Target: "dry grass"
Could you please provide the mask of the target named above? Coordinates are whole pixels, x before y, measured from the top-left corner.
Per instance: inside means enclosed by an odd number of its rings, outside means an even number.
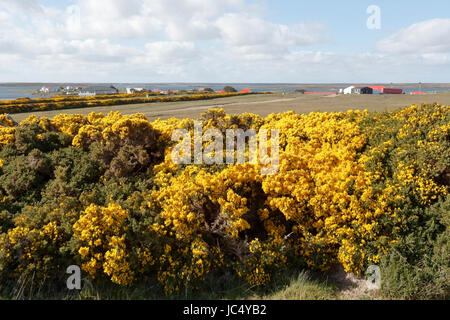
[[[21,121],[31,114],[38,116],[52,117],[61,113],[78,114],[88,114],[93,111],[107,113],[111,111],[119,111],[123,114],[145,113],[150,119],[175,117],[182,118],[197,118],[201,113],[210,108],[224,108],[227,113],[236,114],[247,112],[255,113],[265,116],[271,113],[283,112],[292,110],[298,113],[307,113],[315,111],[329,112],[334,111],[345,111],[349,109],[367,109],[371,111],[382,111],[396,109],[414,104],[438,102],[450,106],[450,92],[441,92],[443,93],[420,95],[345,95],[333,96],[305,95],[293,93],[284,95],[280,93],[268,95],[254,95],[222,98],[213,100],[182,102],[141,104],[114,106],[37,112],[14,114],[14,120]]]

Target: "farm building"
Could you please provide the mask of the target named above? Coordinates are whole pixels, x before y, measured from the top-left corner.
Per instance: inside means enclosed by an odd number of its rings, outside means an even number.
[[[374,85],[370,86],[367,86],[372,89],[374,90],[372,91],[383,91],[381,90],[385,88],[386,87],[379,85]]]
[[[353,94],[373,94],[373,89],[369,87],[356,87],[351,90],[352,95]]]
[[[383,94],[402,94],[403,92],[403,90],[401,89],[383,88],[381,92]]]
[[[356,87],[355,86],[351,86],[349,87],[348,87],[342,90],[342,93],[345,94],[352,94],[352,90]]]
[[[56,93],[63,92],[64,90],[64,88],[62,87],[53,87],[49,88],[49,93]]]
[[[127,94],[131,94],[139,92],[143,92],[144,90],[144,88],[126,88],[126,92]]]
[[[362,88],[363,87],[367,87],[373,89],[374,93],[376,91],[381,91],[384,87],[385,89],[385,86],[379,85],[358,85],[354,87],[356,87]]]
[[[80,91],[79,95],[81,96],[100,95],[111,94],[115,94],[119,93],[118,89],[112,86],[109,87],[105,86],[89,86],[91,87],[82,88]]]

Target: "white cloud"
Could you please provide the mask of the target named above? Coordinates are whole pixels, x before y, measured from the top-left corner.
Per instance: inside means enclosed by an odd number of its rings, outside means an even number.
[[[0,0],[0,81],[82,81],[105,82],[274,82],[416,81],[425,81],[424,75],[431,77],[438,73],[450,72],[450,19],[430,20],[413,25],[377,43],[378,53],[335,53],[328,50],[317,50],[314,45],[328,44],[327,30],[320,24],[306,24],[301,22],[288,24],[270,22],[246,0],[73,0],[57,6],[38,0]]]
[[[116,39],[137,38],[148,38],[154,36],[155,32],[159,30],[161,26],[161,22],[159,18],[155,17],[151,8],[146,1],[132,0],[98,0],[94,1],[86,0],[79,0],[78,3],[79,12],[72,10],[72,24],[65,25],[67,31],[70,36],[76,38],[112,38]],[[77,14],[79,13],[79,23],[77,25]]]
[[[0,52],[13,63],[20,60],[20,69],[25,80],[29,81],[30,74],[35,74],[40,81],[65,80],[59,76],[74,77],[86,71],[85,79],[114,77],[119,71],[127,74],[131,78],[135,75],[159,76],[152,81],[167,79],[190,81],[194,77],[200,81],[214,74],[222,77],[224,73],[218,66],[225,68],[231,73],[240,72],[239,64],[248,64],[249,69],[260,63],[269,62],[276,58],[281,60],[288,54],[290,46],[308,45],[319,41],[320,27],[300,24],[290,25],[274,24],[258,16],[253,6],[244,0],[111,0],[75,0],[56,7],[37,0],[26,0],[14,1],[0,0]],[[8,76],[4,73],[0,81],[8,81]]]
[[[191,42],[159,41],[161,42],[153,42],[145,44],[145,57],[151,61],[151,63],[157,63],[161,64],[166,63],[188,62],[188,61],[196,56],[197,52],[195,45]]]
[[[1,0],[0,3],[0,8],[2,8],[10,12],[18,12],[18,11],[35,14],[42,14],[43,12],[42,6],[38,3],[40,2],[36,0],[17,0],[11,1],[5,0]]]
[[[422,57],[424,61],[424,63],[431,65],[446,65],[450,64],[450,56],[449,54],[439,53],[426,53],[428,54],[423,54]]]
[[[377,43],[377,49],[383,52],[404,54],[407,53],[415,54],[422,53],[433,53],[450,52],[450,19],[432,19],[421,22],[412,25],[395,33],[387,38],[382,40]]]
[[[136,38],[155,38],[162,34],[169,40],[181,41],[210,40],[219,37],[219,31],[214,24],[215,20],[228,10],[239,10],[245,7],[245,2],[241,0],[211,0],[207,1],[193,0],[100,0],[93,1],[88,0],[78,0],[80,11],[81,28],[68,28],[71,35],[87,36],[97,38],[107,37]]]
[[[196,0],[186,0],[182,1],[174,0],[168,0],[156,1],[152,0],[152,6],[156,15],[162,19],[164,26],[163,30],[169,40],[182,41],[211,40],[220,37],[220,32],[215,23],[216,19],[223,15],[228,10],[239,10],[244,8],[244,1],[238,0],[212,0],[208,1]]]
[[[323,33],[324,27],[318,24],[309,25],[303,24],[288,25],[280,24],[275,24],[257,17],[244,13],[233,13],[226,14],[218,20],[216,24],[220,29],[223,39],[229,44],[233,46],[252,46],[263,45],[286,46],[302,46],[320,43],[324,40]]]

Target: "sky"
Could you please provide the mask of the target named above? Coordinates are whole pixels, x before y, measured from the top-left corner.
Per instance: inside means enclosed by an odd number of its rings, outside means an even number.
[[[450,2],[446,0],[412,1],[358,0],[329,1],[267,0],[41,0],[0,0],[0,82],[89,82],[128,83],[187,82],[220,83],[331,83],[450,82]]]

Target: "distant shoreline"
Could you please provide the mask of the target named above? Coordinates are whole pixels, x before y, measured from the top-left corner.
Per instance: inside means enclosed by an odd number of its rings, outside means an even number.
[[[276,89],[300,89],[304,88],[311,89],[326,89],[339,88],[354,85],[380,85],[393,88],[416,88],[420,87],[425,89],[428,88],[441,88],[450,87],[450,83],[421,83],[423,84],[415,83],[178,83],[174,82],[150,83],[134,83],[130,82],[118,83],[114,82],[108,83],[92,83],[88,82],[72,83],[36,83],[32,82],[28,83],[14,82],[9,83],[0,83],[0,87],[13,87],[36,86],[48,86],[52,87],[57,86],[72,86],[95,85],[109,85],[113,84],[134,85],[152,86],[165,85],[170,85],[191,86],[196,87],[201,86],[236,85],[247,85],[249,88],[258,89],[270,87]]]

